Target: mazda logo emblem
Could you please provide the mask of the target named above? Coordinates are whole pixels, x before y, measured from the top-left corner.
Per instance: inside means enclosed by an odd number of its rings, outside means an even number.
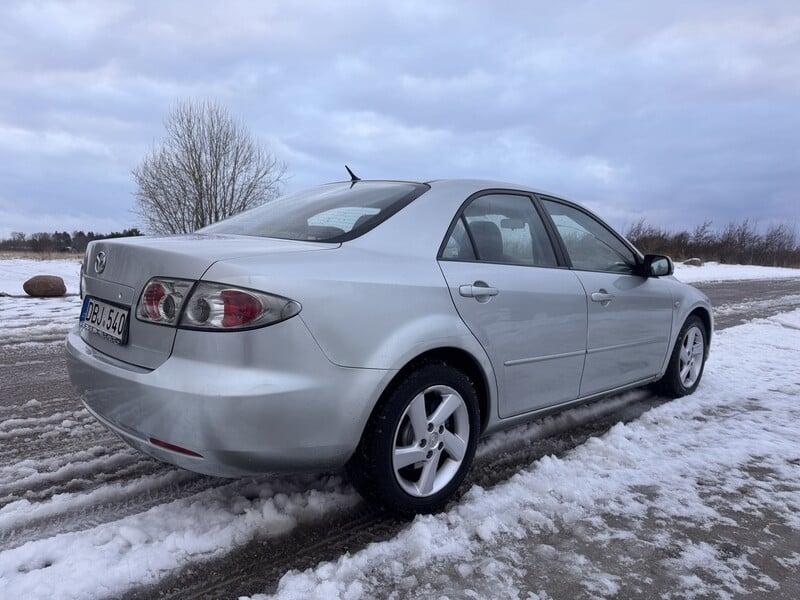
[[[95,272],[99,274],[103,272],[106,266],[107,258],[105,252],[101,251],[96,255],[94,264],[94,268]]]

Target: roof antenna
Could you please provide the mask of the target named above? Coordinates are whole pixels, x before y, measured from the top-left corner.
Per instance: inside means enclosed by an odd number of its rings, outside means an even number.
[[[355,184],[354,183],[361,180],[358,176],[356,176],[353,172],[349,167],[349,166],[345,165],[345,167],[347,171],[351,178],[351,183]]]

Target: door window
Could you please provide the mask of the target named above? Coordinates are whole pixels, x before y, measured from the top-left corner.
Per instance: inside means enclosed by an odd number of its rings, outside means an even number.
[[[442,258],[452,260],[474,261],[476,258],[471,242],[462,218],[459,218],[455,225],[451,234],[442,253]]]
[[[549,200],[543,200],[543,204],[554,222],[563,241],[574,268],[582,270],[622,273],[634,273],[637,265],[636,257],[632,250],[604,225],[586,213],[570,206]]]
[[[557,266],[557,260],[544,226],[529,197],[510,194],[491,194],[477,197],[465,207],[446,243],[442,258],[452,260],[463,260],[537,266]]]

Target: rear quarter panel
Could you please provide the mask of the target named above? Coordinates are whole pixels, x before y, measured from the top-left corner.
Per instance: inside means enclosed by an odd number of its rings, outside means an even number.
[[[488,365],[482,349],[456,312],[435,258],[398,257],[345,246],[334,251],[313,257],[285,256],[277,260],[254,258],[218,262],[205,274],[204,279],[266,291],[294,299],[302,305],[301,317],[329,360],[338,366],[383,369],[399,369],[416,356],[430,349],[449,346],[466,350]]]

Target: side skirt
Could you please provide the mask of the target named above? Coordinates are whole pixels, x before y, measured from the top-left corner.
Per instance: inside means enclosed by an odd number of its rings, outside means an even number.
[[[537,418],[560,412],[567,409],[587,403],[619,394],[640,387],[658,380],[660,376],[652,376],[626,385],[590,395],[577,398],[577,399],[541,408],[515,416],[497,420],[489,424],[486,429],[482,432],[482,436],[513,427],[520,424],[528,422]]]

